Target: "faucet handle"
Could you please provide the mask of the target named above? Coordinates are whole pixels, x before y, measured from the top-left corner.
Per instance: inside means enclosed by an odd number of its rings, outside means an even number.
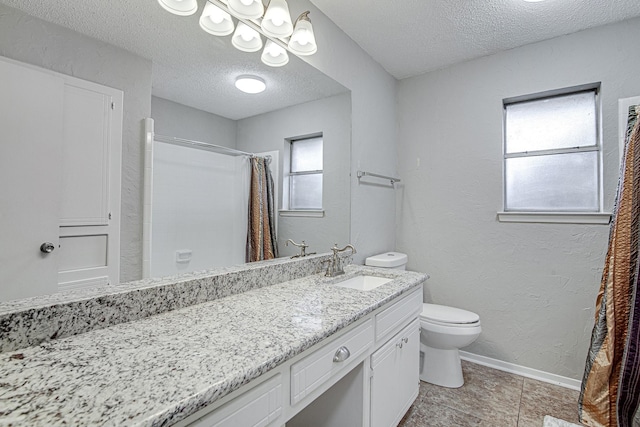
[[[290,242],[295,246],[300,248],[300,254],[293,257],[305,257],[306,255],[306,249],[308,246],[305,242],[304,240],[299,244],[292,240],[293,239],[288,239],[285,244],[285,246],[288,246],[289,242]]]

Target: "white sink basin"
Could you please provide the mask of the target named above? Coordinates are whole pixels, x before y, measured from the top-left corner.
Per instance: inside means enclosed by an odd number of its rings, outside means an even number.
[[[380,286],[393,280],[388,278],[379,277],[363,275],[359,275],[337,283],[336,282],[335,286],[347,288],[355,289],[363,291],[369,291],[374,289]]]

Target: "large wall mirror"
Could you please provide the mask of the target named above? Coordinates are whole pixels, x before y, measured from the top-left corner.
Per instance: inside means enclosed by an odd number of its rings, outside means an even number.
[[[231,45],[231,36],[216,37],[204,32],[198,22],[206,1],[198,0],[200,10],[192,16],[182,17],[169,14],[154,1],[119,2],[59,0],[43,2],[25,2],[18,0],[0,0],[2,4],[28,15],[104,42],[151,61],[153,69],[151,80],[131,84],[151,87],[150,113],[155,134],[225,146],[247,152],[270,156],[276,191],[277,245],[281,258],[299,254],[299,248],[285,244],[288,239],[307,242],[307,252],[327,252],[333,243],[347,243],[350,235],[350,186],[351,96],[350,91],[291,53],[288,65],[275,68],[262,64],[259,53],[240,52]],[[168,209],[156,213],[152,228],[155,242],[162,251],[156,254],[157,265],[148,271],[152,277],[243,263],[245,257],[229,257],[228,253],[243,254],[246,237],[237,225],[246,223],[246,207],[225,211],[221,218],[204,208],[218,205],[227,198],[246,192],[244,178],[233,178],[228,172],[242,167],[246,159],[183,145],[158,142],[154,167],[155,182],[169,190],[156,196],[156,201]],[[289,198],[292,142],[311,138],[322,138],[322,188],[321,205],[291,209]],[[135,197],[128,200],[127,187],[123,185],[121,218],[135,226],[122,228],[123,237],[129,228],[142,229],[142,201]],[[239,75],[258,75],[266,82],[267,90],[251,96],[237,90],[233,83]],[[70,44],[65,58],[44,58],[40,63],[68,62],[50,69],[74,69],[74,61],[82,57],[83,51]],[[128,151],[143,151],[144,137],[142,131],[140,138],[135,140],[126,135],[123,139],[123,184],[127,175],[126,155]],[[304,11],[306,0],[288,2],[294,17]],[[143,262],[128,262],[129,257],[143,257],[137,251],[121,257],[122,264],[137,265]],[[138,112],[127,111],[129,92],[124,90],[124,117]],[[218,180],[208,172],[219,169],[226,178]],[[137,270],[123,275],[127,279],[143,276]],[[137,168],[142,170],[146,165],[141,161]],[[15,30],[7,28],[9,38]],[[94,81],[100,83],[100,76],[96,74]],[[39,50],[36,40],[32,49]],[[16,34],[20,24],[16,18]],[[132,205],[140,208],[130,212]],[[319,49],[331,48],[320,44]],[[44,48],[40,55],[48,55]]]

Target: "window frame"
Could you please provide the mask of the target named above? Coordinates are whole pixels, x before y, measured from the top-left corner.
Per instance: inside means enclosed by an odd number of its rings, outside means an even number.
[[[598,82],[515,97],[502,99],[502,112],[503,116],[502,125],[502,211],[498,212],[498,221],[505,222],[577,223],[586,224],[608,224],[612,214],[603,211],[603,157],[601,96],[600,92],[601,84]],[[597,186],[596,191],[598,210],[589,211],[521,210],[507,209],[507,184],[506,167],[508,159],[577,153],[582,152],[597,152]],[[596,135],[595,136],[595,145],[553,149],[507,153],[507,110],[509,106],[525,102],[536,101],[577,94],[593,91],[594,97]]]
[[[283,207],[279,212],[280,216],[324,217],[324,185],[321,194],[321,204],[320,208],[307,209],[301,208],[292,208],[292,192],[293,181],[292,177],[300,176],[321,175],[324,184],[324,138],[323,133],[320,132],[286,139],[285,141],[287,158],[287,170],[284,178],[287,182],[283,185],[285,194],[283,198]],[[323,165],[323,169],[315,170],[311,170],[293,171],[293,163],[294,159],[293,152],[294,143],[317,138],[322,139]]]

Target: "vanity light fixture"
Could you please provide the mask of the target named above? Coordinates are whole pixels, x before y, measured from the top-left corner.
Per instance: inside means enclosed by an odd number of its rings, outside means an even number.
[[[232,42],[233,46],[242,51],[247,52],[257,52],[263,47],[262,40],[259,33],[242,22],[238,22],[238,24],[232,38]]]
[[[230,10],[237,18],[242,19],[257,19],[262,17],[264,13],[264,6],[261,0],[228,0],[228,6]]]
[[[255,94],[263,92],[266,88],[266,84],[263,79],[259,77],[250,75],[242,75],[236,78],[235,85],[238,89],[246,93]]]
[[[295,54],[304,56],[316,53],[317,47],[312,26],[308,16],[310,12],[308,11],[301,14],[296,21],[294,30],[288,44],[288,47],[291,52]]]
[[[266,11],[263,19],[261,23],[261,27],[264,33],[268,37],[279,38],[291,36],[293,32],[293,27],[288,6],[285,0],[270,0],[269,5]]]
[[[317,46],[312,25],[309,16],[309,11],[303,12],[297,19],[293,25],[286,0],[269,0],[266,11],[261,0],[207,0],[199,22],[202,29],[210,34],[218,36],[226,36],[233,33],[231,41],[233,46],[242,51],[249,52],[259,51],[263,46],[261,34],[266,37],[267,42],[261,56],[262,62],[273,67],[279,67],[287,64],[289,60],[287,51],[299,56],[311,55],[317,52]],[[166,10],[176,15],[185,16],[194,14],[197,10],[197,0],[158,0],[159,4]],[[234,22],[233,18],[237,19],[234,32]]]
[[[234,25],[230,14],[224,11],[214,4],[207,2],[200,18],[199,23],[202,29],[210,34],[218,36],[225,36],[234,32]]]
[[[274,67],[278,67],[286,65],[289,61],[289,59],[286,50],[272,41],[271,40],[267,40],[265,47],[261,56],[261,59],[264,64]]]
[[[197,10],[198,5],[196,0],[158,0],[158,3],[166,10],[176,15],[183,16],[188,16],[194,14]]]

